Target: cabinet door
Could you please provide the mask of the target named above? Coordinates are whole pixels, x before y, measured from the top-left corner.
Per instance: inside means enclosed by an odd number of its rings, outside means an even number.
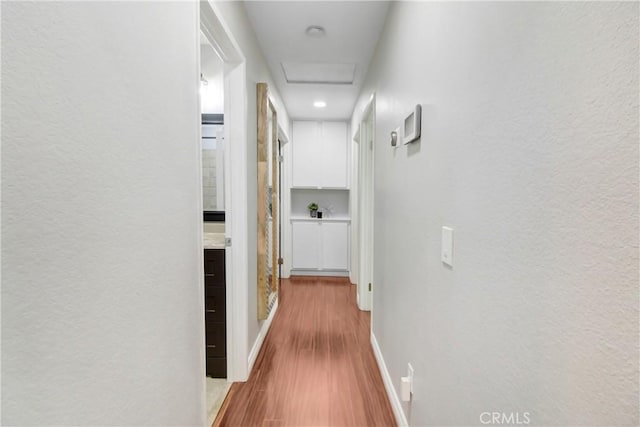
[[[320,144],[319,131],[319,123],[310,121],[293,121],[292,142],[292,179],[294,187],[318,187],[322,185],[322,164],[321,160],[322,148]]]
[[[293,269],[317,269],[320,267],[319,258],[320,252],[319,250],[320,244],[319,228],[320,224],[316,222],[294,222],[292,224],[292,265]]]
[[[205,286],[218,286],[225,287],[226,282],[225,267],[225,249],[204,249],[204,264]]]
[[[348,260],[349,256],[348,239],[348,223],[333,223],[325,222],[320,225],[322,245],[322,264],[321,268],[332,270],[348,270]]]
[[[321,125],[321,140],[320,144],[322,147],[322,187],[347,188],[348,184],[347,169],[348,171],[347,140],[347,124],[344,122],[323,122]]]

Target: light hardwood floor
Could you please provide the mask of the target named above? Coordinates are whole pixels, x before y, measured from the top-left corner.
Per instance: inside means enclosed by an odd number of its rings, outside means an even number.
[[[279,308],[247,383],[235,383],[214,425],[231,426],[396,426],[395,421],[370,344],[370,314],[358,310],[356,306],[355,286],[349,284],[347,279],[313,277],[309,278],[298,277],[283,281]]]

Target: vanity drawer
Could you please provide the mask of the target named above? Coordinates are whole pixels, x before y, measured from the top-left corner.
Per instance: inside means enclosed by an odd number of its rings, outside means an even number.
[[[222,249],[204,249],[204,264],[205,286],[225,286],[225,251]]]
[[[218,378],[225,378],[227,365],[226,354],[226,301],[225,278],[225,249],[204,249],[205,298],[205,320],[206,342],[206,370],[207,376]]]
[[[226,322],[226,291],[224,287],[205,287],[205,318],[207,322]]]
[[[206,357],[206,375],[213,378],[227,378],[227,357]]]
[[[212,323],[206,322],[206,358],[215,357],[226,357],[226,327],[224,323]]]

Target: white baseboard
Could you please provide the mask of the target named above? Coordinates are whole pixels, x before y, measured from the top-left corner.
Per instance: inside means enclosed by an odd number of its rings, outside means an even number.
[[[349,277],[349,271],[333,270],[300,270],[292,269],[289,276],[306,276],[341,277]]]
[[[269,329],[278,307],[279,300],[276,300],[273,306],[267,319],[263,323],[255,342],[249,355],[248,362],[248,377],[251,373],[251,371],[256,360],[265,338]]]
[[[408,427],[409,425],[406,417],[402,408],[402,404],[397,393],[392,381],[376,338],[372,330],[371,335],[371,343],[374,355],[377,361],[383,380],[384,385],[398,425],[400,427]]]

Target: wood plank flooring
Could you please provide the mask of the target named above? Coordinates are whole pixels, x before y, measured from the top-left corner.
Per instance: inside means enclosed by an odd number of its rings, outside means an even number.
[[[396,426],[395,421],[370,344],[370,314],[359,310],[356,305],[355,287],[343,278],[299,277],[282,281],[282,300],[247,383],[235,383],[215,426],[258,426],[262,427],[303,426]]]

